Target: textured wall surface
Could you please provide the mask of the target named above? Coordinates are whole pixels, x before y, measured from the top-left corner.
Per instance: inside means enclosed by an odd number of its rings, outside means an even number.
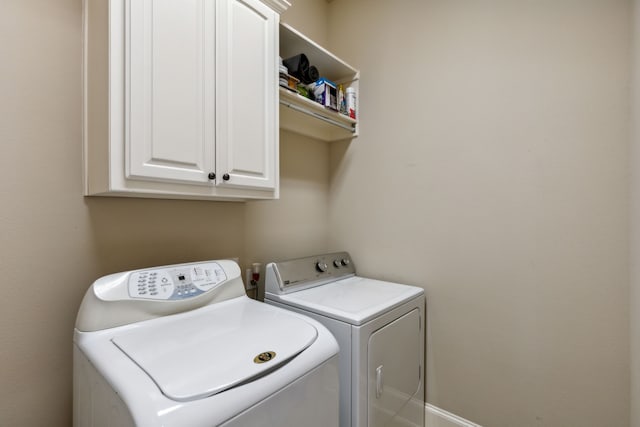
[[[384,2],[338,0],[330,3],[330,47],[336,54],[361,70],[360,99],[361,136],[352,142],[333,145],[330,193],[330,248],[350,250],[361,273],[425,287],[428,300],[428,348],[427,395],[430,403],[480,424],[493,427],[522,426],[627,426],[629,422],[628,197],[630,6],[628,1],[441,0]]]

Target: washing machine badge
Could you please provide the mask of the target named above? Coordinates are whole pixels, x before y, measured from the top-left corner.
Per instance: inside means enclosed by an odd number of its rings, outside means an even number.
[[[268,362],[275,358],[276,354],[276,353],[272,351],[268,351],[259,354],[253,359],[254,363],[260,364]]]

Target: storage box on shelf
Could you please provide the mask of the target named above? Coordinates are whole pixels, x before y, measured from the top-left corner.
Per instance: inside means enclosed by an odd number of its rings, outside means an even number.
[[[333,141],[352,138],[358,136],[359,127],[356,115],[355,119],[324,106],[286,88],[280,86],[280,128],[296,133],[326,141]],[[280,40],[280,54],[281,58],[288,58],[304,52],[310,64],[318,68],[320,76],[328,79],[337,84],[343,85],[344,89],[353,88],[358,94],[359,71],[352,67],[287,24],[281,23],[279,32]],[[359,110],[356,96],[356,114]]]

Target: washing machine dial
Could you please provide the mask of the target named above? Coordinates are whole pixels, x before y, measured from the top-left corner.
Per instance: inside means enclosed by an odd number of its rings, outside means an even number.
[[[341,266],[345,266],[345,267],[349,265],[350,264],[350,260],[348,258],[344,258],[339,262],[343,265]]]
[[[337,268],[343,267],[342,266],[341,260],[337,259],[333,261],[333,265]]]
[[[319,261],[316,263],[316,267],[317,271],[321,272],[325,272],[328,270],[328,266],[325,262],[321,261]]]

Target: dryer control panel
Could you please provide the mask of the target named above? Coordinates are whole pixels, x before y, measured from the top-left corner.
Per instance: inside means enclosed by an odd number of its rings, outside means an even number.
[[[355,266],[347,252],[337,252],[284,261],[269,263],[266,267],[265,292],[278,295],[290,293],[321,285],[355,275]]]
[[[131,298],[154,300],[183,300],[200,295],[227,279],[224,269],[217,263],[211,262],[188,265],[135,271],[130,274],[128,281],[128,293]]]

